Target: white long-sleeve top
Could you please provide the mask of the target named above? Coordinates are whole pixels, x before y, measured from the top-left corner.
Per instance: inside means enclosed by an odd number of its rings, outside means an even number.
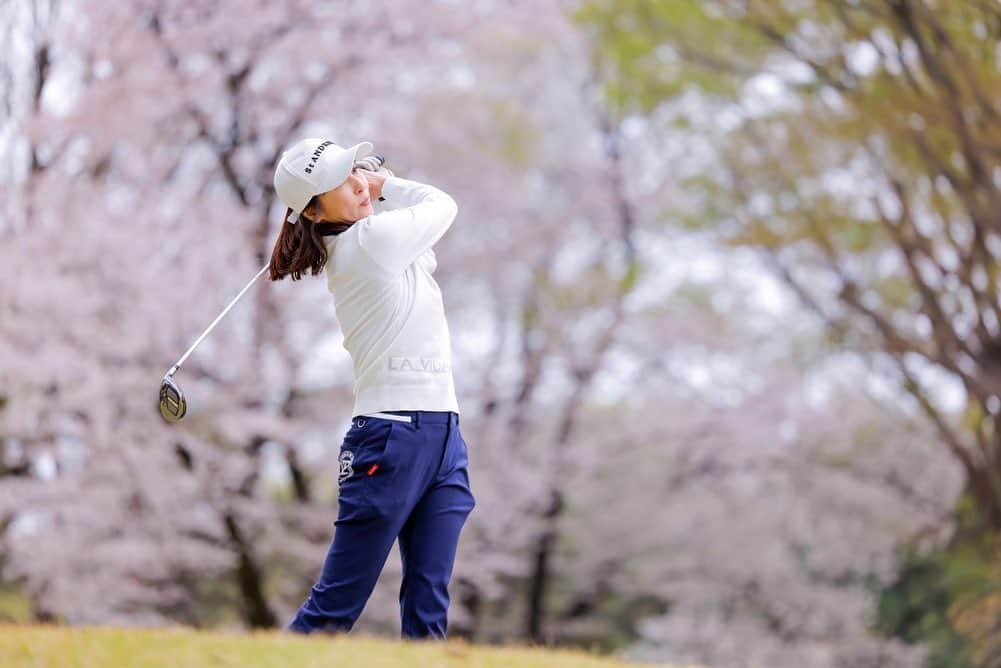
[[[325,269],[337,316],[344,335],[343,345],[352,358],[355,376],[353,416],[392,410],[426,410],[459,412],[451,366],[450,337],[440,289],[432,275],[438,264],[432,247],[451,225],[457,213],[457,204],[446,192],[427,184],[393,176],[386,178],[381,192],[385,202],[373,201],[373,213],[327,241],[328,259]]]

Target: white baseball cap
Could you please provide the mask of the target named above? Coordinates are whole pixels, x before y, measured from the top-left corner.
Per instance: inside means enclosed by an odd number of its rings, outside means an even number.
[[[300,214],[311,198],[341,185],[349,176],[355,161],[372,153],[373,144],[365,140],[347,149],[323,138],[308,138],[299,141],[282,154],[274,173],[274,187],[279,198],[292,212],[287,219],[292,224],[299,220]]]

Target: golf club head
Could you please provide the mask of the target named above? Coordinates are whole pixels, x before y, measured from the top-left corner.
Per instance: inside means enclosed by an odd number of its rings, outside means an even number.
[[[164,376],[159,389],[159,406],[162,417],[169,422],[178,422],[183,418],[186,412],[186,402],[182,390],[169,373]]]

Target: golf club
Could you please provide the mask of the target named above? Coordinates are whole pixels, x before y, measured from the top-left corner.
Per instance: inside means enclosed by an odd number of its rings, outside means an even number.
[[[186,412],[186,401],[183,393],[173,376],[187,358],[199,344],[261,275],[268,271],[269,265],[265,265],[255,276],[226,307],[171,368],[162,379],[159,390],[159,406],[161,415],[169,422],[178,422],[183,418]]]

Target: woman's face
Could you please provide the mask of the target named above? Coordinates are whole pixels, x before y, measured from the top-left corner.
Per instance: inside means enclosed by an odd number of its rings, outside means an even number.
[[[368,180],[363,176],[358,167],[353,167],[351,174],[341,185],[318,196],[315,209],[308,209],[304,213],[316,223],[324,222],[345,223],[352,224],[374,213],[369,194]]]

